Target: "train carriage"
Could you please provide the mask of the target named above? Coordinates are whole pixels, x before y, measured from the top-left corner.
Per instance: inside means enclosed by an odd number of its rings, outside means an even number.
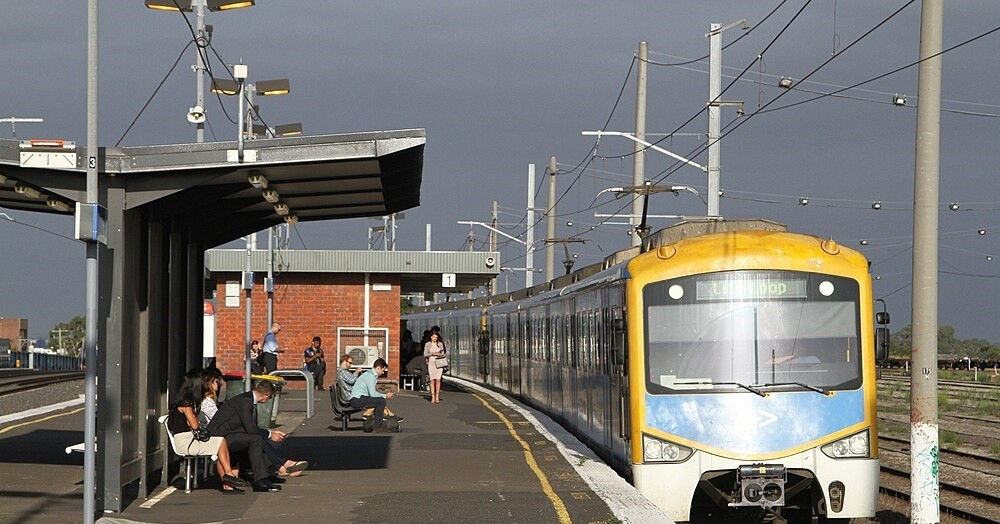
[[[645,252],[574,275],[571,282],[558,282],[497,303],[449,304],[452,309],[406,316],[408,325],[426,329],[435,324],[480,351],[479,366],[466,365],[465,352],[451,373],[510,392],[553,417],[582,439],[674,520],[687,521],[705,514],[730,512],[800,521],[870,517],[875,514],[879,476],[875,402],[876,345],[886,348],[887,328],[876,329],[868,263],[860,253],[820,238],[777,230],[715,224],[682,224],[679,232]]]

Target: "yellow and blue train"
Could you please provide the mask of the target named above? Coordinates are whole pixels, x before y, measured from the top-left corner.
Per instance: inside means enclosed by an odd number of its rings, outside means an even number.
[[[676,522],[723,514],[811,522],[874,516],[879,484],[876,414],[876,361],[888,348],[888,313],[875,309],[868,263],[862,254],[830,240],[785,231],[784,226],[767,220],[684,222],[647,238],[646,250],[623,251],[600,264],[518,293],[465,302],[432,305],[404,317],[406,327],[416,334],[439,325],[449,351],[451,374],[508,392],[551,416],[576,434]]]

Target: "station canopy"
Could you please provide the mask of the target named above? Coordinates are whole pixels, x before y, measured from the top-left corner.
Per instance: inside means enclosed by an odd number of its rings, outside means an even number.
[[[98,160],[102,196],[107,188],[117,188],[123,195],[121,204],[124,212],[146,206],[146,220],[170,223],[171,230],[187,230],[191,238],[210,248],[277,224],[387,215],[417,206],[420,200],[425,134],[423,128],[346,134],[246,140],[241,150],[235,141],[108,148],[101,148]],[[0,208],[73,215],[75,204],[86,199],[86,145],[61,140],[0,140]]]

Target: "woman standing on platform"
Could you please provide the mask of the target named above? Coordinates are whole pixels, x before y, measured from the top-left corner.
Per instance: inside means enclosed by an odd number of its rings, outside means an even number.
[[[205,385],[198,371],[188,373],[177,395],[177,399],[170,407],[167,424],[178,449],[186,450],[190,455],[217,455],[216,467],[222,483],[222,491],[227,492],[241,492],[240,488],[251,485],[236,475],[231,466],[227,443],[223,437],[210,437],[206,442],[196,438],[195,434],[201,427],[198,417],[205,394]]]
[[[440,403],[440,393],[443,369],[437,367],[437,357],[444,356],[446,350],[438,332],[432,332],[430,335],[430,340],[425,344],[423,354],[428,359],[427,367],[430,381],[431,403]]]

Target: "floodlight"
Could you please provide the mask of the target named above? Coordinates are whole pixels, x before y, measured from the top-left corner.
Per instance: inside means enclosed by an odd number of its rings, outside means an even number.
[[[36,198],[40,197],[41,193],[40,191],[21,182],[17,182],[14,187],[16,193],[31,198]]]
[[[211,92],[223,94],[229,96],[237,95],[239,91],[239,86],[236,81],[219,78],[212,78],[212,83]]]
[[[278,202],[280,198],[278,192],[272,189],[273,190],[264,190],[262,193],[263,198],[269,203],[274,204]]]
[[[303,131],[301,123],[293,123],[291,124],[284,124],[275,126],[274,131],[274,136],[285,136],[300,135]]]
[[[860,242],[861,245],[868,245],[869,241],[866,239],[862,239]]]
[[[284,220],[286,224],[293,225],[297,224],[298,220],[297,216],[293,215],[288,215],[284,217]]]
[[[207,0],[207,6],[210,11],[219,11],[235,9],[249,7],[255,5],[254,0]]]
[[[949,204],[949,209],[953,211],[957,211],[960,209],[960,205],[957,203],[953,202]]]
[[[881,209],[882,205],[881,201],[874,201],[872,205],[872,209],[877,210]]]
[[[274,205],[274,209],[276,214],[280,216],[288,216],[289,212],[289,207],[284,203],[279,202]]]
[[[71,209],[69,204],[60,200],[49,198],[47,202],[48,207],[61,212],[67,212]]]
[[[254,85],[257,95],[264,96],[279,95],[288,94],[290,91],[290,83],[288,79],[276,79],[274,80],[269,80],[257,81]]]
[[[170,11],[179,11],[177,10],[188,12],[192,11],[192,0],[145,0],[145,7],[152,9]]]
[[[791,78],[784,77],[780,79],[778,83],[778,87],[785,89],[789,89],[793,87],[793,82]]]
[[[981,235],[985,235],[986,233],[986,232],[985,228],[979,228],[978,230],[978,234]]]
[[[257,174],[252,174],[248,176],[248,181],[254,188],[261,189],[267,188],[268,184],[267,179],[263,175]]]
[[[892,104],[896,106],[905,106],[906,104],[906,96],[904,95],[895,94],[892,99]]]
[[[800,197],[798,203],[803,206],[807,205],[809,203],[809,199],[806,197]]]

